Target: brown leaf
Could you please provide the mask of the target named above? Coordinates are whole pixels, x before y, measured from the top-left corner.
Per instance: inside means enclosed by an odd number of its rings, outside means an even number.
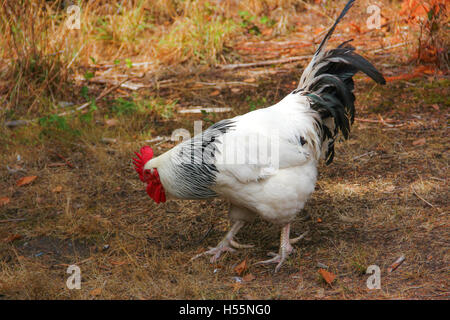
[[[441,110],[440,109],[438,105],[437,104],[434,104],[430,106],[437,111]]]
[[[357,24],[350,22],[349,24],[352,30],[358,33],[362,33],[361,29]]]
[[[425,138],[421,138],[417,140],[415,140],[412,144],[415,146],[421,146],[425,144],[426,143],[426,139]]]
[[[249,282],[255,280],[256,278],[253,274],[249,273],[243,277],[242,280],[246,282]]]
[[[328,284],[331,285],[331,284],[337,276],[330,272],[329,272],[324,269],[320,268],[318,271],[319,273]]]
[[[211,92],[210,96],[216,96],[220,94],[220,91],[218,90],[214,90],[216,91]]]
[[[1,199],[0,197],[0,206],[2,206],[8,204],[10,202],[10,198],[6,197],[2,197]]]
[[[93,289],[91,292],[90,290],[90,295],[95,296],[99,296],[102,292],[102,288],[97,288]]]
[[[238,282],[234,283],[230,286],[233,288],[233,292],[235,292],[240,291],[238,290],[242,288],[242,284]]]
[[[112,118],[111,119],[107,119],[105,122],[106,126],[109,127],[115,126],[119,124],[119,120]]]
[[[53,193],[58,193],[62,191],[62,187],[63,186],[59,185],[54,188],[52,190]]]
[[[262,35],[268,36],[272,35],[273,31],[273,29],[269,28],[263,28],[261,32]]]
[[[29,184],[34,181],[37,177],[38,176],[26,176],[28,177],[24,177],[20,179],[16,182],[16,184],[18,187]]]
[[[243,261],[234,268],[234,271],[239,275],[241,275],[247,268],[247,259],[244,259]]]
[[[8,243],[10,242],[14,242],[12,241],[18,240],[22,238],[22,236],[18,234],[12,234],[10,235],[3,240]]]
[[[126,264],[126,261],[111,261],[112,266],[113,265],[120,266]]]
[[[254,78],[248,78],[243,80],[245,81],[243,82],[252,83],[256,82],[256,79]]]
[[[322,221],[321,217],[320,219],[319,217],[317,220],[317,223],[321,223]]]

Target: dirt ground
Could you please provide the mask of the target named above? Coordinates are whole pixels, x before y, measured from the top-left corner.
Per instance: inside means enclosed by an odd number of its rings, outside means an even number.
[[[0,299],[448,299],[450,293],[449,246],[450,242],[448,188],[449,137],[448,132],[449,82],[447,76],[425,74],[406,80],[389,82],[384,86],[375,85],[362,75],[356,77],[357,116],[349,140],[338,143],[334,162],[328,166],[322,163],[315,193],[292,225],[293,236],[309,231],[277,274],[273,274],[273,266],[253,265],[278,248],[279,228],[261,220],[244,227],[238,235],[239,242],[255,244],[253,248],[225,254],[217,264],[210,264],[206,257],[190,261],[192,256],[218,243],[229,227],[227,216],[228,205],[224,200],[196,201],[171,200],[160,206],[151,201],[132,166],[133,152],[148,143],[159,153],[175,145],[170,141],[142,142],[157,137],[169,137],[174,129],[183,127],[193,133],[193,120],[203,120],[205,125],[275,103],[295,88],[306,61],[227,71],[206,68],[177,74],[166,73],[158,90],[158,96],[167,101],[178,101],[170,118],[157,113],[116,115],[117,123],[108,122],[107,109],[111,102],[110,98],[98,102],[99,113],[92,124],[79,124],[83,134],[44,132],[38,125],[3,130],[4,148],[0,155],[0,198],[6,199],[0,206]],[[370,60],[387,76],[410,73],[413,67],[395,60],[404,52],[399,48],[380,53],[368,52]],[[180,114],[180,109],[199,105],[209,107],[231,107],[233,111],[222,113]],[[68,265],[78,265],[81,271],[81,289],[69,290],[66,285]],[[366,269],[371,265],[379,266],[381,273],[381,289],[368,290]],[[154,95],[154,87],[133,93],[136,100]],[[329,285],[319,272],[320,267],[337,276]],[[406,260],[395,270],[388,273],[388,269],[402,254]],[[19,178],[37,176],[31,183],[17,186]],[[245,260],[245,270],[239,275],[235,268]],[[92,92],[100,93],[102,86],[92,84]],[[131,95],[122,88],[114,97]],[[310,54],[311,48],[301,48],[297,53]]]

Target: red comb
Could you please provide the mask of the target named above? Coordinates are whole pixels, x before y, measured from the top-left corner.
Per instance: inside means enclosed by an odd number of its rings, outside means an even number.
[[[144,166],[148,161],[152,159],[153,155],[153,150],[149,146],[145,146],[141,148],[140,153],[135,152],[137,158],[133,158],[133,163],[135,167],[136,172],[139,174],[140,179],[142,182],[146,182],[144,179],[143,170]]]

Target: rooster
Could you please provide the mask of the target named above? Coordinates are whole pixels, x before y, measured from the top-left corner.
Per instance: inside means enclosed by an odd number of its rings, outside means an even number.
[[[165,202],[168,197],[183,199],[205,199],[215,197],[226,198],[231,204],[228,214],[233,226],[217,246],[193,257],[193,259],[203,255],[211,255],[211,262],[215,262],[224,252],[253,246],[238,243],[235,239],[237,232],[247,223],[251,222],[258,216],[281,227],[280,247],[278,253],[268,253],[273,257],[258,263],[265,264],[276,264],[276,273],[293,249],[292,245],[303,237],[290,238],[290,224],[305,205],[316,187],[318,161],[323,158],[327,165],[331,163],[335,154],[334,145],[338,137],[348,138],[355,111],[354,81],[352,77],[360,70],[377,83],[385,85],[385,79],[370,62],[355,52],[355,48],[346,41],[334,49],[326,51],[325,47],[337,25],[354,3],[350,0],[325,36],[302,75],[297,88],[275,105],[218,122],[191,139],[183,142],[155,158],[151,147],[144,146],[133,160],[135,168],[143,182],[147,183],[146,192],[156,203]]]

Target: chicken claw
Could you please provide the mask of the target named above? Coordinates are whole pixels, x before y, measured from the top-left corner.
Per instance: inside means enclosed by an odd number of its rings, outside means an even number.
[[[246,223],[242,221],[236,221],[230,230],[225,237],[215,248],[209,247],[209,250],[199,254],[195,255],[191,260],[191,261],[196,259],[201,256],[206,255],[212,255],[210,262],[215,263],[219,258],[223,252],[235,252],[235,249],[251,248],[254,246],[252,245],[241,244],[232,239],[242,226]]]
[[[277,273],[288,256],[289,256],[293,249],[292,245],[302,239],[308,232],[308,231],[296,238],[292,239],[289,238],[290,230],[290,224],[288,224],[282,228],[280,240],[280,246],[279,253],[269,252],[268,255],[273,257],[273,258],[255,263],[256,264],[266,264],[277,263],[277,265],[274,272]]]

